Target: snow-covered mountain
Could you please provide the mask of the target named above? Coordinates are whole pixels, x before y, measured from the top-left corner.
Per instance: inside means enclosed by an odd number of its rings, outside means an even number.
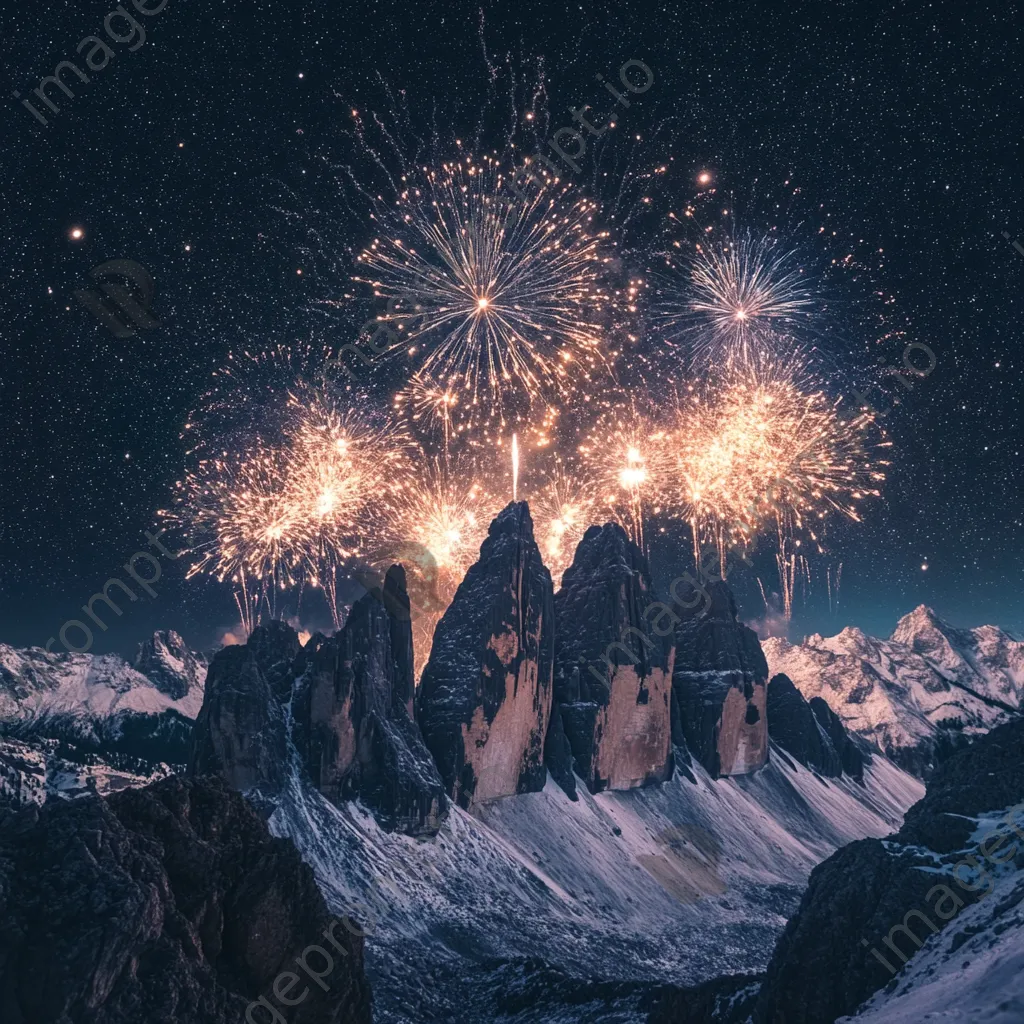
[[[983,733],[1018,713],[1024,688],[1024,644],[993,625],[960,631],[944,622],[923,605],[901,619],[889,640],[877,639],[849,626],[833,638],[813,634],[797,645],[777,637],[761,643],[772,675],[783,673],[793,681],[806,698],[822,697],[849,728],[870,740],[900,764],[919,775],[928,775],[939,759],[969,738]]]
[[[367,969],[375,991],[375,1021],[387,1024],[434,1021],[643,1022],[642,999],[658,983],[694,984],[724,973],[762,969],[815,864],[853,839],[887,834],[924,790],[920,783],[878,755],[866,767],[864,786],[848,778],[826,780],[788,759],[774,757],[756,774],[714,779],[697,762],[659,786],[591,795],[581,781],[575,803],[550,778],[542,791],[494,801],[469,812],[453,806],[437,837],[427,842],[380,828],[369,811],[353,803],[336,808],[295,774],[270,820],[273,833],[291,838],[312,868],[330,909],[368,922]]]
[[[168,773],[164,763],[181,765],[186,761],[193,723],[201,707],[207,667],[205,657],[191,653],[176,632],[159,632],[140,645],[134,667],[118,656],[49,652],[37,647],[19,650],[0,643],[0,793],[19,802],[40,802],[46,794],[70,795],[93,788],[103,793],[127,785],[143,785]]]

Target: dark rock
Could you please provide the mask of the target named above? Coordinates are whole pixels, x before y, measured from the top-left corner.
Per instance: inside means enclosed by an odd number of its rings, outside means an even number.
[[[654,598],[647,559],[617,523],[588,529],[575,552],[573,563],[563,574],[562,587],[555,597],[556,635],[555,670],[555,702],[560,713],[551,717],[563,726],[574,756],[575,770],[594,794],[605,789],[624,790],[667,779],[671,770],[671,686],[674,652],[672,631],[678,616]]]
[[[315,786],[334,804],[359,798],[372,808],[382,827],[415,835],[435,835],[443,820],[447,802],[442,780],[407,707],[414,687],[411,625],[402,569],[394,566],[386,576],[383,595],[371,591],[355,603],[342,630],[333,638],[324,640],[296,662],[295,744]]]
[[[842,774],[841,759],[829,735],[801,693],[785,674],[777,674],[769,681],[767,693],[767,711],[769,735],[771,739],[805,766],[827,777],[836,777]]]
[[[727,975],[690,987],[665,987],[652,995],[649,1001],[648,1024],[746,1024],[756,1003],[762,975]]]
[[[308,997],[285,1013],[292,1024],[369,1024],[372,998],[363,968],[363,942],[355,921],[332,921],[310,870],[289,841],[274,838],[243,798],[215,779],[190,781],[174,778],[104,799],[90,796],[70,803],[56,803],[8,818],[0,834],[0,1017],[9,1024],[241,1024],[251,1003],[262,998],[275,1007],[275,980],[284,972],[298,973],[292,997],[308,989]],[[332,968],[316,953],[309,954],[310,969],[324,974],[325,992],[297,967],[296,959],[315,944],[330,950]],[[270,1020],[268,1010],[259,1008],[252,1020]]]
[[[411,630],[402,569],[393,566],[380,586],[354,603],[343,629],[331,639],[316,633],[301,649],[296,631],[278,621],[254,630],[246,645],[221,650],[210,666],[204,703],[196,723],[190,767],[192,774],[216,773],[226,778],[235,789],[272,801],[280,791],[290,766],[290,746],[298,752],[300,765],[317,788],[336,805],[360,798],[374,813],[383,828],[418,835],[436,834],[448,806],[442,781],[408,709],[414,686]]]
[[[755,632],[738,621],[734,598],[724,579],[707,582],[707,599],[683,616],[676,629],[676,652],[673,679],[673,696],[679,707],[679,721],[689,750],[713,777],[753,773],[767,762],[768,732],[765,711],[768,668]]]
[[[156,631],[152,637],[140,643],[133,668],[148,678],[160,690],[175,700],[180,700],[193,690],[202,689],[208,664],[204,655],[193,653],[185,644],[181,637],[174,631]]]
[[[859,782],[863,782],[864,766],[870,759],[868,744],[848,731],[842,721],[822,697],[813,697],[809,703],[810,709],[820,725],[826,732],[839,756],[843,774],[847,775]]]
[[[552,701],[554,630],[552,582],[533,537],[532,521],[525,503],[511,504],[492,522],[478,561],[470,569],[436,629],[430,658],[423,673],[417,700],[417,719],[449,792],[463,808],[484,800],[543,789],[546,773],[542,756]]]
[[[872,994],[888,984],[930,936],[953,922],[960,911],[992,890],[994,863],[1011,859],[1023,836],[1021,808],[1024,797],[1024,721],[1015,721],[992,731],[938,767],[924,798],[908,811],[902,830],[886,840],[866,839],[843,847],[814,870],[799,908],[780,938],[766,972],[754,1020],[760,1024],[829,1024],[839,1017],[851,1013]],[[979,815],[1016,807],[1017,817],[1006,816],[977,840],[971,840]]]
[[[247,644],[227,646],[215,655],[208,672],[203,704],[194,726],[189,762],[189,773],[194,776],[213,774],[222,776],[233,788],[243,792],[258,790],[267,797],[275,795],[284,783],[288,761],[286,723],[278,694],[283,688],[281,680],[289,677],[291,661],[299,650],[298,634],[284,623],[274,622],[254,630]]]
[[[564,729],[562,716],[556,707],[552,713],[545,741],[544,762],[553,779],[573,801],[578,801],[572,749]]]

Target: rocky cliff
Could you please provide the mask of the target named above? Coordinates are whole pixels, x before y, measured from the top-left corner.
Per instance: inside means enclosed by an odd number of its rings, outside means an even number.
[[[213,778],[191,782],[176,778],[102,799],[95,797],[7,814],[0,823],[0,1003],[5,1024],[239,1024],[252,1006],[251,1020],[280,1020],[266,1009],[286,1006],[287,1019],[295,1024],[368,1024],[371,1018],[369,986],[364,974],[361,929],[354,920],[331,920],[311,872],[288,840],[271,838],[264,823],[240,796]]]
[[[809,703],[786,675],[778,674],[770,680],[767,693],[767,712],[769,735],[771,740],[805,766],[826,777],[836,777],[845,774],[858,781],[863,779],[864,764],[869,755],[862,747],[868,746],[862,739],[859,744],[847,732],[841,721],[821,698],[813,698]]]
[[[304,765],[317,788],[335,805],[358,797],[374,810],[382,826],[412,834],[436,834],[447,804],[442,781],[408,710],[414,688],[411,625],[404,570],[396,565],[389,570],[381,593],[370,592],[355,603],[342,630],[331,639],[313,638],[294,666],[296,681],[293,710],[295,743]]]
[[[552,581],[534,539],[532,521],[525,503],[511,503],[496,517],[481,548],[479,561],[471,567],[436,629],[433,647],[422,677],[417,700],[417,718],[450,795],[464,808],[494,798],[542,790],[546,776],[543,753],[552,700],[554,653],[554,622]]]
[[[278,796],[296,757],[298,766],[327,799],[337,804],[358,798],[374,811],[382,827],[419,836],[436,833],[447,806],[441,778],[408,711],[413,690],[411,626],[402,568],[393,566],[380,587],[356,601],[343,628],[332,639],[316,634],[301,648],[296,630],[277,621],[255,629],[247,644],[223,649],[211,662],[204,705],[197,720],[189,765],[192,775],[219,774],[238,790],[273,801]]]
[[[714,777],[747,774],[765,765],[768,757],[768,731],[766,717],[766,693],[769,670],[755,633],[738,620],[734,598],[726,583],[720,580],[707,583],[706,598],[690,611],[681,610],[682,620],[676,627],[676,652],[673,679],[673,697],[677,704],[679,724],[690,751]]]
[[[555,712],[552,717],[550,746],[554,748],[561,732],[567,737],[575,771],[593,792],[628,789],[666,779],[671,771],[671,726],[670,703],[674,654],[673,630],[674,614],[654,598],[647,560],[617,523],[588,529],[554,599],[556,630],[555,671]],[[561,773],[552,772],[563,787]]]

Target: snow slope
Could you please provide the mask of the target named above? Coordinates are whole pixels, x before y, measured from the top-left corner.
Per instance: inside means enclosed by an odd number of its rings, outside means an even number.
[[[856,1016],[839,1019],[860,1024],[923,1024],[930,1021],[969,1024],[1020,1024],[1024,1019],[1024,871],[1010,868],[1000,872],[991,892],[978,902],[963,909],[951,923],[924,944],[890,986],[879,991],[860,1008]]]
[[[861,734],[907,768],[926,773],[945,749],[968,737],[985,732],[1019,711],[1024,690],[1024,644],[991,625],[960,631],[940,621],[930,609],[922,606],[901,619],[890,640],[880,640],[849,626],[833,638],[812,634],[797,646],[777,637],[761,643],[772,674],[785,673],[808,699],[820,695],[851,730]]]
[[[490,802],[468,814],[455,807],[435,841],[422,841],[383,832],[356,804],[337,809],[295,778],[270,821],[275,834],[290,836],[313,867],[331,910],[370,920],[367,959],[376,994],[375,1019],[390,1024],[435,1021],[639,1021],[646,1018],[636,1006],[647,985],[658,982],[692,983],[722,974],[762,968],[813,867],[837,847],[858,837],[887,835],[924,791],[919,782],[877,756],[866,771],[864,788],[845,779],[827,781],[776,756],[754,776],[713,780],[694,764],[691,779],[678,772],[667,784],[591,797],[583,786],[575,804],[549,779],[544,791]],[[593,984],[573,987],[573,979],[622,979],[622,991],[591,1004]]]

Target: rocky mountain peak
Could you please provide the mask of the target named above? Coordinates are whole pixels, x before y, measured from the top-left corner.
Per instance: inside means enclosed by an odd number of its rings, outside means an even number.
[[[768,757],[768,734],[766,716],[767,663],[755,633],[738,620],[735,601],[725,580],[709,583],[705,604],[682,617],[676,629],[676,651],[673,679],[674,697],[688,748],[713,776],[747,774],[764,766]]]
[[[938,630],[942,632],[954,632],[953,628],[944,623],[936,614],[933,609],[921,603],[912,611],[900,619],[890,638],[894,641],[912,646],[914,638],[921,633],[930,630]]]
[[[421,680],[416,707],[417,720],[450,794],[463,807],[498,797],[543,789],[545,778],[543,747],[551,708],[555,634],[552,581],[533,536],[532,520],[525,502],[509,504],[491,524],[477,561],[470,569],[435,630],[433,646]]]
[[[655,602],[647,559],[617,523],[588,529],[556,595],[555,712],[550,726],[556,735],[563,730],[572,754],[572,766],[593,793],[609,789],[627,789],[666,779],[671,769],[671,681],[674,658],[673,621],[678,619],[667,606]],[[555,739],[551,737],[547,757],[553,776],[572,795],[576,788],[567,764],[560,764]]]
[[[139,644],[134,666],[135,670],[145,676],[160,690],[175,700],[180,700],[190,692],[202,688],[208,666],[205,656],[191,651],[179,634],[172,630],[154,632],[153,636]]]

